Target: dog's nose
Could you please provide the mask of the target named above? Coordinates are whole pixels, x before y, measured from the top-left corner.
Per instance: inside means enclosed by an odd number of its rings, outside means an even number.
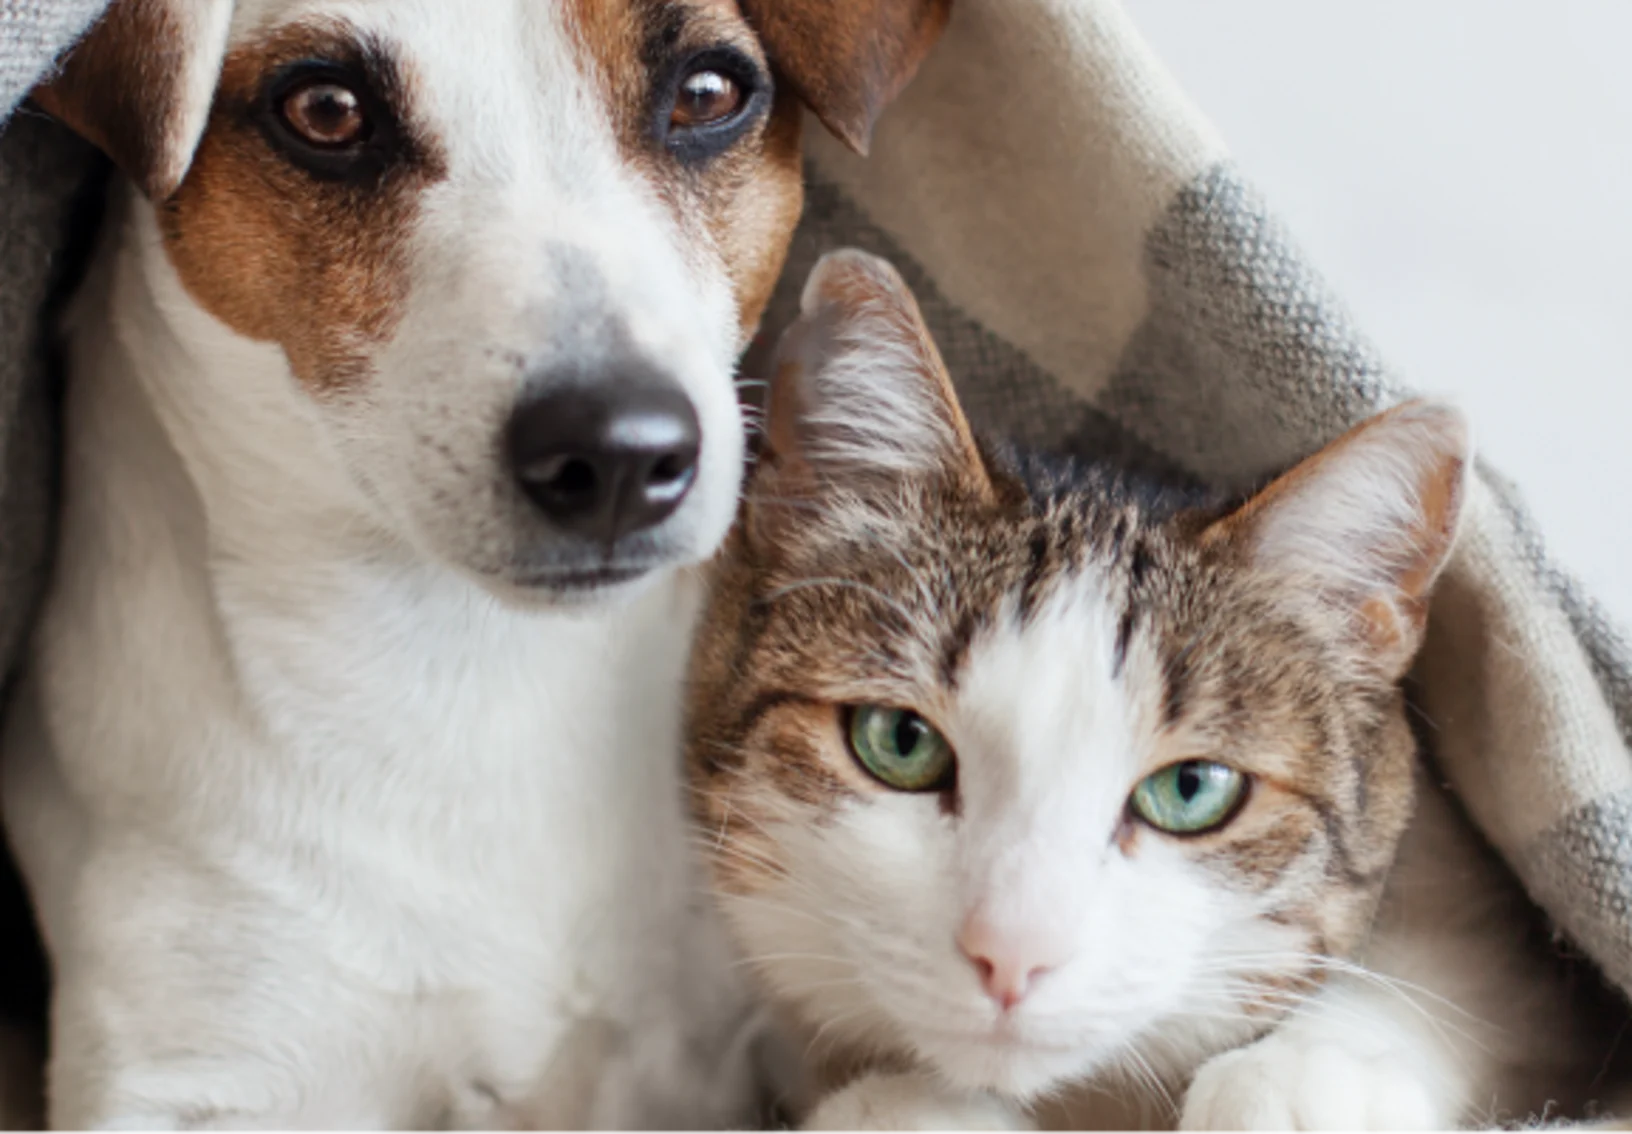
[[[546,393],[519,406],[509,425],[509,450],[514,473],[528,497],[558,527],[603,544],[662,522],[676,509],[694,482],[700,446],[700,428],[694,407],[681,391],[668,385],[607,385],[603,387],[566,389]]]

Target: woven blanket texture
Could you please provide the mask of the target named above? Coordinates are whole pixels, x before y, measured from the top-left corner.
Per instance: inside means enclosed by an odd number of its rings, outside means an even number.
[[[857,158],[810,124],[807,209],[766,328],[787,320],[803,276],[823,249],[853,244],[890,257],[915,289],[977,425],[1016,438],[1174,468],[1223,487],[1245,488],[1406,394],[1231,162],[1225,146],[1144,45],[1113,0],[958,0],[946,36],[900,102],[885,113],[868,159]],[[1555,923],[1626,992],[1632,989],[1632,659],[1621,633],[1551,560],[1508,483],[1481,465],[1469,503],[1466,534],[1435,602],[1416,682],[1436,761],[1472,817]],[[39,311],[66,239],[67,204],[92,155],[66,132],[18,107],[23,96],[94,15],[102,0],[0,0],[0,163],[0,663],[13,664],[43,568],[53,434]]]

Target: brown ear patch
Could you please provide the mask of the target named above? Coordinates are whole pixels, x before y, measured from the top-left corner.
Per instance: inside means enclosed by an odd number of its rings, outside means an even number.
[[[38,104],[102,150],[153,200],[164,199],[183,178],[206,114],[225,39],[231,0],[113,0],[99,20],[63,59],[55,75],[31,93]]]
[[[166,250],[186,289],[202,306],[241,335],[281,345],[297,378],[320,396],[344,391],[367,378],[367,351],[389,335],[400,318],[407,295],[406,245],[424,188],[445,175],[444,160],[433,141],[413,132],[411,76],[386,48],[356,41],[342,26],[294,25],[230,53],[223,68],[218,96],[187,177],[159,212]],[[261,121],[264,84],[284,65],[310,59],[333,61],[366,78],[377,98],[394,116],[398,143],[377,176],[361,180],[321,178],[295,164],[270,141]]]
[[[906,86],[944,28],[950,14],[952,0],[741,0],[742,8],[759,33],[779,69],[828,129],[858,153],[867,152],[874,123],[882,110]]]

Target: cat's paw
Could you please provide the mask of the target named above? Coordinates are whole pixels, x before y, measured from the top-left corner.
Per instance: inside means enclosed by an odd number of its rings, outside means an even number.
[[[1359,1054],[1329,1040],[1273,1035],[1251,1045],[1218,1056],[1201,1066],[1186,1095],[1179,1124],[1182,1130],[1423,1130],[1447,1128],[1455,1124],[1456,1114],[1446,1114],[1420,1072],[1398,1056]]]
[[[804,1130],[986,1130],[1027,1131],[1036,1129],[1022,1112],[990,1094],[953,1092],[924,1074],[872,1074],[861,1077],[821,1101],[803,1123]]]

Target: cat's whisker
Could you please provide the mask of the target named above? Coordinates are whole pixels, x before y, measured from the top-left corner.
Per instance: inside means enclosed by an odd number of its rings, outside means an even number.
[[[846,1012],[833,1013],[816,1028],[806,1046],[805,1054],[807,1061],[817,1061],[818,1046],[823,1038],[830,1032],[834,1033],[830,1039],[828,1053],[831,1054],[836,1048],[840,1038],[837,1033],[844,1029],[858,1031],[851,1026],[863,1021],[879,1019],[881,1014],[871,1004],[851,1008]]]
[[[1278,991],[1271,997],[1263,996],[1261,988],[1244,981],[1232,992],[1243,1014],[1256,1010],[1283,1021],[1317,1015],[1346,1022],[1353,1027],[1362,1030],[1376,1021],[1361,1009],[1346,1005],[1328,996],[1323,997],[1319,988],[1306,992]],[[1454,1035],[1486,1052],[1489,1046],[1466,1030],[1430,1012],[1401,989],[1390,986],[1389,979],[1355,966],[1342,972],[1346,975],[1368,981],[1400,998],[1443,1038],[1447,1034]],[[1445,1006],[1476,1019],[1452,1002],[1444,1001]]]
[[[1441,1027],[1450,1028],[1453,1033],[1473,1043],[1480,1043],[1471,1033],[1435,1015],[1419,1002],[1419,998],[1464,1018],[1470,1025],[1486,1028],[1494,1027],[1461,1005],[1420,985],[1402,978],[1392,977],[1345,959],[1319,955],[1311,955],[1306,959],[1311,965],[1364,982],[1390,993],[1427,1019]]]
[[[831,988],[863,988],[871,987],[864,977],[854,975],[820,980],[808,980],[800,978],[797,983],[798,988],[802,995]]]
[[[740,967],[769,964],[790,961],[808,961],[823,964],[837,965],[843,967],[850,967],[846,959],[831,954],[791,952],[753,954],[734,962],[733,967]]]
[[[1130,1082],[1130,1086],[1134,1086],[1141,1101],[1148,1100],[1153,1104],[1158,1103],[1171,1112],[1177,1113],[1177,1104],[1168,1086],[1156,1072],[1143,1053],[1131,1046],[1123,1050],[1115,1066]]]
[[[834,922],[821,910],[807,910],[784,903],[772,902],[761,898],[733,892],[723,892],[720,896],[722,901],[729,904],[750,905],[781,916],[795,917],[828,928]]]
[[[728,832],[724,840],[719,842],[712,833],[699,832],[692,835],[689,842],[713,860],[759,867],[779,880],[786,880],[787,871],[783,865],[741,837],[734,837]]]
[[[1412,997],[1419,997],[1465,1018],[1472,1024],[1490,1026],[1458,1003],[1403,978],[1391,977],[1350,960],[1312,952],[1289,951],[1282,953],[1239,954],[1201,966],[1198,971],[1203,974],[1237,971],[1259,966],[1272,970],[1265,975],[1274,975],[1273,969],[1292,970],[1300,968],[1314,968],[1371,983],[1403,998],[1419,1011],[1425,1011]]]

